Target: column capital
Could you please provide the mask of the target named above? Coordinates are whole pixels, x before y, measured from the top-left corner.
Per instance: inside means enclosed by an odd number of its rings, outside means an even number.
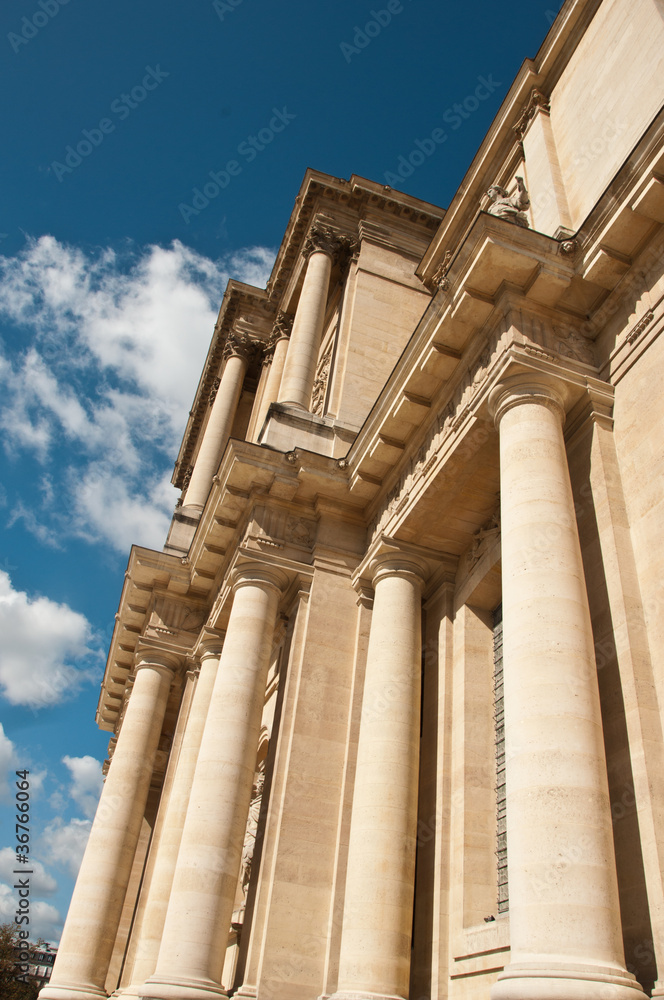
[[[234,594],[243,586],[256,586],[266,589],[271,589],[281,595],[287,583],[286,574],[276,568],[257,562],[250,562],[236,567],[232,572],[230,580]]]
[[[223,648],[223,639],[220,637],[210,637],[205,639],[199,644],[198,651],[198,656],[200,661],[212,657],[219,658]]]
[[[334,262],[352,252],[357,242],[349,235],[340,233],[315,221],[309,232],[302,250],[302,254],[307,260],[314,253],[319,252],[326,253]]]
[[[371,564],[370,568],[374,590],[379,582],[390,577],[396,577],[408,579],[423,588],[428,574],[424,561],[406,552],[392,552],[378,556]]]
[[[255,348],[254,343],[244,334],[234,331],[229,334],[223,349],[223,359],[227,360],[232,357],[238,357],[248,363]]]
[[[174,676],[179,670],[182,664],[182,659],[175,654],[171,654],[164,651],[159,651],[145,650],[140,652],[134,670],[134,678],[142,668],[160,669]]]
[[[267,342],[264,347],[263,352],[262,364],[265,366],[272,363],[277,343],[281,341],[288,341],[291,335],[294,317],[290,316],[283,312],[279,312],[276,319]]]
[[[294,320],[294,316],[288,314],[280,310],[273,325],[269,343],[275,344],[279,339],[289,339],[291,335]]]
[[[491,390],[488,403],[490,413],[497,428],[502,418],[507,411],[523,403],[539,403],[557,414],[562,424],[565,419],[565,408],[568,392],[564,383],[552,376],[530,370],[506,377]]]

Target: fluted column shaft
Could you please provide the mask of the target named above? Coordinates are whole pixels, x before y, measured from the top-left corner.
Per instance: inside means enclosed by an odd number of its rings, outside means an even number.
[[[255,438],[258,439],[270,405],[278,400],[285,363],[289,347],[289,334],[284,334],[275,340],[273,356],[270,363],[264,391],[255,426]]]
[[[391,558],[377,569],[374,579],[375,594],[365,679],[352,812],[337,996],[364,994],[407,997],[409,980],[416,848],[420,721],[421,664],[421,568],[405,558]]]
[[[220,643],[209,645],[201,654],[199,675],[197,679],[166,811],[141,926],[132,976],[133,985],[122,991],[121,996],[138,996],[142,984],[155,971],[174,873],[195,770],[222,647]]]
[[[231,432],[237,409],[248,364],[248,355],[245,349],[230,354],[226,359],[218,388],[196,460],[190,482],[183,500],[183,507],[192,508],[203,511],[212,483]]]
[[[173,673],[171,665],[160,657],[139,662],[134,684],[79,873],[50,983],[40,993],[43,1000],[95,1000],[107,996],[104,986],[114,946],[144,813]]]
[[[640,987],[625,970],[603,734],[591,623],[563,434],[564,400],[555,380],[533,374],[508,378],[492,392],[492,401],[500,436],[506,762],[511,961],[492,990],[493,1000],[573,1000],[635,998]]]
[[[139,992],[141,996],[169,1000],[206,1000],[225,995],[221,977],[241,862],[241,856],[252,789],[266,683],[282,579],[276,571],[255,567],[241,570],[235,579],[233,604],[198,757],[167,912],[156,971]]]
[[[302,289],[296,312],[289,346],[278,396],[278,402],[298,406],[304,409],[310,409],[311,399],[326,308],[332,264],[332,253],[320,249],[310,253]]]

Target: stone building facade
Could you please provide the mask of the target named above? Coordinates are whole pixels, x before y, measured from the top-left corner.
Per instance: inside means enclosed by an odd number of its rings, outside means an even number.
[[[447,211],[359,177],[343,180],[307,171],[266,290],[229,282],[172,480],[183,491],[163,552],[132,548],[98,709],[98,724],[113,734],[106,782],[45,1000],[96,1000],[107,995],[155,1000],[211,1000],[230,992],[245,1000],[290,1000],[447,997],[507,1000],[637,1000],[639,994],[664,995],[664,553],[664,338],[664,7],[662,0],[567,0],[535,59],[526,60]]]

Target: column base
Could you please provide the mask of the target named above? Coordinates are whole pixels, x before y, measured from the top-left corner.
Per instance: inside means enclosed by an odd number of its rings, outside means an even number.
[[[545,967],[534,963],[521,963],[507,966],[491,989],[491,1000],[638,1000],[639,996],[643,997],[642,987],[630,973],[616,969],[579,965],[558,965],[554,963]]]
[[[38,1000],[107,1000],[108,996],[106,991],[93,985],[76,985],[72,986],[64,984],[50,983],[42,988],[38,996]]]
[[[233,1000],[256,1000],[258,993],[257,986],[249,984],[243,984],[234,994]]]
[[[219,984],[209,980],[196,980],[172,977],[167,980],[162,980],[154,976],[140,987],[138,994],[140,1000],[215,1000],[228,997],[227,991]]]

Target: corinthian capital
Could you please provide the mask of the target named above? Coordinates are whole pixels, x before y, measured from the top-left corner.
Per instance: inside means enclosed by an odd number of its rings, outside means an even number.
[[[253,342],[244,334],[233,332],[228,336],[223,352],[224,361],[231,357],[239,357],[248,362],[251,358],[254,348]]]
[[[352,237],[335,231],[318,223],[314,223],[311,228],[303,246],[302,255],[308,259],[313,252],[324,252],[335,261],[342,260],[354,251],[357,243]]]
[[[278,314],[274,324],[270,340],[275,342],[280,339],[285,338],[289,338],[292,330],[294,317],[289,315],[281,310]]]

